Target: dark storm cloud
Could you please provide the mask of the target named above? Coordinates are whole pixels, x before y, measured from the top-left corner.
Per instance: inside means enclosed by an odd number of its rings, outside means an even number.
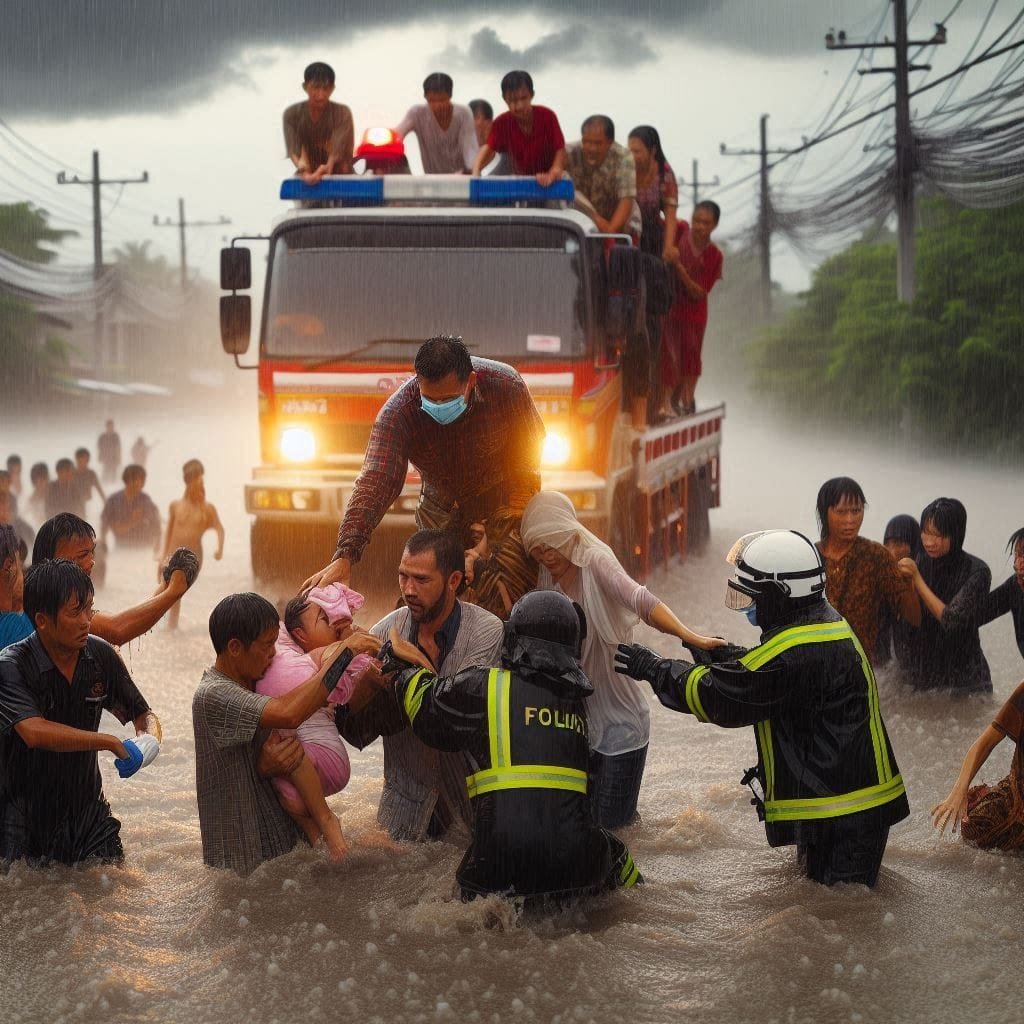
[[[501,39],[494,29],[486,27],[475,32],[465,50],[450,45],[438,58],[439,64],[506,71],[513,68],[541,70],[552,65],[576,64],[597,61],[613,61],[621,67],[631,67],[655,59],[656,55],[639,29],[630,29],[609,21],[596,26],[578,23],[545,35],[521,50],[515,49]]]
[[[434,0],[428,5],[401,0],[116,0],[5,0],[0,7],[0,116],[40,115],[62,120],[75,116],[145,111],[166,112],[213,94],[226,80],[255,79],[260,68],[240,62],[246,48],[322,42],[327,50],[367,29],[412,23],[425,17],[499,22],[511,9],[492,0]],[[453,43],[449,56],[496,72],[517,64],[536,67],[592,59],[627,67],[653,58],[655,38],[660,52],[681,33],[738,51],[785,54],[820,50],[822,31],[845,15],[848,24],[879,9],[878,0],[639,0],[526,0],[515,10],[550,17],[552,30],[520,51],[503,41],[497,29],[476,30],[467,47]]]

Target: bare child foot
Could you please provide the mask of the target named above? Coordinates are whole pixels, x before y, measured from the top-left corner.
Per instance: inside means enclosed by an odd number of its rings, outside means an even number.
[[[339,818],[332,813],[321,824],[322,832],[332,863],[338,863],[345,859],[349,851],[348,845],[343,836]]]

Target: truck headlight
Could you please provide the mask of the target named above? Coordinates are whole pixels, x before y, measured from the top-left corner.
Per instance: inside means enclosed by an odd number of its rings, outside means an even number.
[[[280,451],[283,458],[288,461],[297,462],[308,462],[314,458],[316,451],[316,442],[313,433],[305,428],[291,427],[282,431],[280,438]]]
[[[545,437],[542,450],[542,464],[546,466],[563,466],[569,461],[571,450],[570,442],[564,435],[550,430]]]

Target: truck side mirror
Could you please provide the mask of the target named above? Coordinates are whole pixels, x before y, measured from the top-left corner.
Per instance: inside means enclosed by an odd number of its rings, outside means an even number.
[[[251,257],[249,248],[231,247],[221,249],[220,260],[220,271],[221,289],[230,291],[245,290],[251,288]]]
[[[249,349],[251,330],[251,298],[247,295],[231,295],[220,297],[220,325],[222,345],[227,354],[235,356],[244,354]]]

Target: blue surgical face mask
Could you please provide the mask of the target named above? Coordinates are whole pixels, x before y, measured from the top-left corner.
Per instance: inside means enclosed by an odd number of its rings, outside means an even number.
[[[467,403],[464,394],[444,402],[435,402],[421,396],[421,408],[438,423],[442,425],[450,424],[459,418],[467,410]]]
[[[750,624],[756,627],[757,623],[756,619],[757,611],[756,603],[752,603],[749,607],[743,610],[746,617]]]

